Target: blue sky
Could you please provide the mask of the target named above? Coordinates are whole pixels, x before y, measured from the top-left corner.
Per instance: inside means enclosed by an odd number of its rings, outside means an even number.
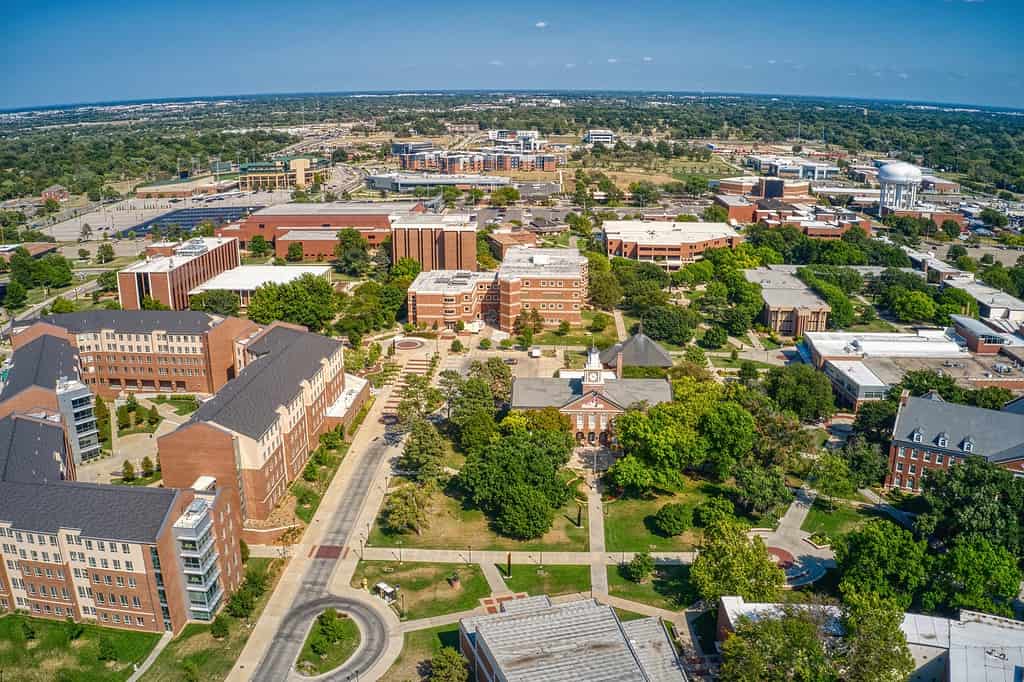
[[[6,3],[0,95],[0,108],[121,99],[309,91],[451,89],[627,89],[694,90],[906,99],[1024,107],[1024,44],[1018,33],[1024,22],[1024,0],[748,0],[637,2],[426,2],[362,0],[294,4],[280,1],[196,2],[191,0],[55,2]]]

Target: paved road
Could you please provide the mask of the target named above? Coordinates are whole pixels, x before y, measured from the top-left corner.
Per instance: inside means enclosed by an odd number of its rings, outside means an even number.
[[[328,586],[336,564],[336,559],[314,559],[303,578],[299,592],[300,598],[292,607],[275,634],[273,644],[261,661],[252,679],[258,681],[279,682],[292,676],[293,666],[315,616],[326,608],[334,607],[351,616],[359,627],[362,639],[359,649],[345,664],[331,673],[318,679],[329,680],[346,680],[358,671],[366,671],[386,652],[388,625],[376,611],[355,599],[331,594]],[[373,442],[361,458],[348,481],[341,502],[328,522],[328,526],[322,537],[321,545],[335,545],[341,547],[347,544],[356,526],[364,499],[373,486],[374,475],[389,450],[384,440]]]

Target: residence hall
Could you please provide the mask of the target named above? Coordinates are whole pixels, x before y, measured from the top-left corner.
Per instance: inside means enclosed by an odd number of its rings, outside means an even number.
[[[242,249],[248,248],[253,237],[259,235],[276,248],[278,240],[284,237],[285,242],[300,241],[297,235],[288,236],[290,232],[303,232],[314,231],[323,234],[315,241],[322,242],[318,247],[325,258],[333,256],[337,231],[348,228],[356,229],[369,243],[372,248],[379,247],[390,234],[391,221],[397,217],[427,212],[427,205],[422,201],[374,202],[289,203],[273,205],[256,211],[240,222],[215,229],[217,236],[236,237]],[[288,252],[286,245],[282,251],[276,251],[281,257]],[[307,247],[304,240],[304,248],[313,248],[312,244]]]
[[[241,265],[237,238],[215,238],[195,238],[183,243],[163,242],[152,244],[147,247],[145,260],[133,264],[117,273],[119,303],[123,310],[141,310],[145,299],[150,298],[173,310],[187,310],[189,306],[189,291],[225,271]]]
[[[577,442],[591,444],[610,444],[613,439],[613,421],[629,407],[637,404],[652,405],[672,401],[672,390],[668,379],[641,379],[621,378],[616,371],[606,370],[597,348],[590,348],[584,370],[559,370],[559,377],[516,377],[513,382],[511,404],[512,409],[527,410],[553,407],[568,417]]]
[[[789,272],[774,270],[769,267],[744,270],[744,275],[747,281],[760,286],[763,305],[759,321],[777,334],[792,337],[802,336],[805,332],[822,332],[827,330],[828,315],[831,311],[830,306],[801,280]]]
[[[43,335],[52,335],[64,339],[77,350],[81,367],[80,380],[97,394],[110,399],[123,391],[208,394],[215,393],[237,373],[236,345],[259,329],[258,325],[247,320],[192,311],[122,311],[94,310],[74,313],[47,315],[28,325],[12,329],[12,344],[15,350]]]
[[[522,311],[538,311],[546,326],[557,326],[563,321],[578,325],[582,323],[582,312],[588,297],[588,261],[579,251],[512,246],[508,250],[498,270],[485,272],[436,270],[420,273],[409,287],[407,294],[409,321],[418,326],[454,329],[461,322],[468,324],[480,321],[495,325],[503,331],[513,332],[515,320]]]
[[[603,223],[607,257],[620,257],[643,262],[652,262],[671,271],[698,260],[706,250],[716,248],[734,248],[744,240],[731,225],[725,223],[625,220],[610,220]]]
[[[368,382],[344,373],[342,342],[290,325],[276,323],[239,342],[238,358],[242,368],[236,377],[219,389],[214,397],[203,403],[186,424],[157,440],[165,485],[178,486],[207,474],[226,482],[223,489],[238,508],[246,525],[242,538],[259,543],[271,542],[276,536],[261,525],[285,495],[289,484],[302,472],[322,433],[349,424],[369,395]]]
[[[920,397],[913,397],[905,390],[899,400],[889,453],[889,465],[884,484],[887,488],[895,488],[911,492],[919,492],[924,471],[947,469],[970,456],[979,456],[1019,476],[1024,474],[1024,415],[1012,410],[992,410],[946,402],[935,391]]]
[[[19,610],[35,617],[84,622],[139,631],[180,633],[188,622],[209,622],[243,577],[238,534],[240,527],[237,505],[232,506],[214,478],[202,477],[184,489],[104,485],[74,482],[74,470],[59,423],[14,413],[0,421],[0,615]]]

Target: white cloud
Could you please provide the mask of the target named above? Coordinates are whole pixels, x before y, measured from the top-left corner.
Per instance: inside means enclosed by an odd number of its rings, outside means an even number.
[[[905,72],[900,72],[898,75],[899,78],[905,80],[910,78],[909,74]]]
[[[773,65],[777,63],[778,62],[774,59],[770,59],[769,61],[768,59],[768,64]]]
[[[543,29],[547,27],[548,25],[546,21],[542,20],[535,22],[535,27],[539,29]]]
[[[613,57],[607,59],[607,63],[612,64],[616,64],[618,61],[618,59]]]
[[[497,67],[501,67],[504,66],[504,62],[500,60],[492,60],[488,62],[489,65]]]
[[[566,69],[574,69],[576,66],[576,64],[574,63],[566,63],[565,66]]]
[[[642,59],[643,62],[648,63],[653,62],[653,58],[649,56],[644,56]]]

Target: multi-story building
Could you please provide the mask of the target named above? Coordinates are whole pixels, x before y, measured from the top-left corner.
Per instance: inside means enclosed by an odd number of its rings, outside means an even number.
[[[451,186],[463,190],[477,188],[488,191],[503,187],[510,187],[513,183],[509,177],[488,175],[466,174],[461,175],[428,173],[402,173],[395,172],[367,176],[366,181],[367,187],[372,190],[391,192],[410,192],[441,188]]]
[[[621,257],[639,261],[655,263],[667,269],[674,270],[698,259],[706,250],[716,248],[735,248],[743,239],[730,224],[723,223],[647,221],[635,220],[604,221],[603,227],[605,236],[606,252],[609,257]]]
[[[402,258],[411,258],[420,264],[423,271],[440,270],[460,270],[475,271],[477,267],[477,223],[468,215],[458,214],[408,216],[393,222],[391,226],[392,236],[392,262],[397,262]]]
[[[222,317],[194,311],[94,311],[49,315],[27,326],[12,329],[12,344],[16,351],[44,336],[62,338],[77,351],[80,366],[79,380],[97,394],[111,398],[124,391],[183,392],[203,394],[215,393],[236,374],[241,365],[236,360],[237,344],[257,331],[259,326],[247,320]]]
[[[720,194],[727,195],[747,195],[753,198],[777,198],[789,200],[806,199],[810,198],[810,182],[806,180],[779,178],[771,178],[756,176],[737,176],[739,177],[723,178],[717,181],[717,189]]]
[[[538,311],[547,326],[556,326],[563,321],[580,325],[588,294],[588,260],[579,253],[562,249],[542,249],[512,245],[505,253],[505,258],[497,271],[488,272],[460,271],[422,271],[409,287],[407,295],[409,321],[416,325],[453,329],[460,321],[466,324],[482,321],[497,325],[502,331],[512,331],[517,317],[523,311]]]
[[[89,389],[81,380],[79,358],[75,348],[66,338],[44,334],[16,347],[9,361],[5,365],[6,375],[0,395],[0,418],[19,412],[43,413],[60,424],[64,431],[73,463],[77,465],[97,457],[102,453],[94,411],[93,397]]]
[[[218,237],[214,238],[194,238],[182,244],[163,242],[148,246],[146,259],[118,272],[118,291],[120,306],[125,310],[141,310],[145,299],[150,298],[174,310],[186,310],[189,306],[189,292],[213,277],[240,265],[239,242],[235,238]]]
[[[786,336],[796,337],[808,332],[821,332],[827,329],[828,316],[831,310],[829,305],[794,275],[766,268],[759,268],[743,271],[747,281],[760,285],[763,304],[760,321],[776,333]]]
[[[151,632],[179,632],[190,621],[209,621],[228,595],[241,581],[242,569],[238,538],[240,523],[237,506],[232,506],[212,478],[197,479],[189,489],[154,488],[74,483],[74,471],[58,424],[13,414],[0,421],[0,613],[21,610],[37,617],[95,622],[100,625]]]
[[[840,171],[839,167],[835,165],[803,158],[756,155],[747,158],[747,165],[758,171],[774,177],[803,179],[810,180],[823,180],[832,179],[838,176]]]
[[[321,158],[312,156],[280,157],[274,160],[240,164],[238,182],[239,189],[244,190],[302,189],[323,182],[327,175],[331,162]]]
[[[921,397],[912,397],[905,390],[899,400],[889,453],[889,466],[884,486],[915,492],[919,491],[926,471],[948,469],[969,456],[979,456],[1019,476],[1024,474],[1024,416],[1013,411],[998,411],[946,402],[934,392]]]
[[[54,184],[45,188],[40,194],[41,201],[54,200],[60,202],[65,201],[70,197],[69,193],[66,187],[58,184]]]
[[[607,129],[589,129],[585,134],[583,138],[583,142],[589,144],[613,145],[616,141],[615,133],[611,130]]]
[[[305,266],[297,265],[282,266],[266,265],[244,265],[220,274],[189,292],[194,295],[212,291],[229,291],[238,295],[240,308],[247,308],[257,288],[269,284],[281,285],[291,283],[307,275],[318,277],[330,283],[332,267],[328,265]]]
[[[251,214],[242,222],[218,228],[215,233],[219,236],[238,238],[241,248],[248,248],[253,236],[260,235],[269,243],[275,244],[280,237],[296,230],[316,230],[336,238],[337,231],[348,228],[356,229],[369,243],[372,248],[379,247],[390,234],[391,221],[408,215],[425,213],[428,209],[428,204],[420,200],[414,201],[370,202],[286,203],[263,208]],[[331,255],[336,240],[328,243],[326,247]]]
[[[434,149],[434,143],[429,140],[424,141],[398,142],[392,142],[391,147],[391,155],[398,156],[405,154],[413,154],[421,152],[430,151]]]
[[[222,489],[247,523],[264,521],[286,493],[288,485],[304,468],[312,451],[318,446],[319,435],[351,420],[368,394],[367,382],[357,382],[357,395],[347,389],[341,341],[306,332],[303,328],[276,323],[244,342],[238,355],[243,366],[237,377],[222,387],[213,398],[203,403],[186,424],[157,440],[164,484],[172,487],[186,485],[200,476],[211,475],[224,483]],[[257,529],[245,528],[242,537],[260,543],[268,540]]]

